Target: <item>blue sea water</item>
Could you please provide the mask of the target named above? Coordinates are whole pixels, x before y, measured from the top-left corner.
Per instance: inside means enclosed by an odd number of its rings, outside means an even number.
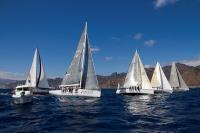
[[[11,90],[0,90],[0,132],[61,132],[102,132],[106,133],[117,132],[145,132],[149,133],[154,132],[200,132],[200,89],[194,89],[187,92],[179,92],[171,94],[158,94],[150,96],[148,95],[128,96],[116,95],[114,88],[109,90],[102,90],[102,98],[78,99],[61,99],[49,96],[40,96],[34,97],[33,103],[21,106],[13,104],[10,94]]]

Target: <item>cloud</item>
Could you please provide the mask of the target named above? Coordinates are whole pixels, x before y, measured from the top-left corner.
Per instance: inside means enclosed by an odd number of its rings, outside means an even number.
[[[25,79],[25,75],[24,74],[14,73],[10,72],[6,72],[0,71],[0,79],[4,79],[17,80],[24,80]]]
[[[151,68],[153,66],[149,65],[144,65],[145,68]]]
[[[179,1],[180,0],[155,0],[153,3],[155,8],[160,8],[166,6],[170,4],[173,4]]]
[[[106,61],[109,61],[113,59],[113,57],[107,56],[105,58]]]
[[[195,66],[195,67],[200,65],[200,58],[198,59],[190,60],[186,60],[180,61],[178,62],[191,66]]]
[[[95,53],[95,52],[99,52],[100,50],[100,48],[96,47],[92,48],[91,47],[91,51]]]
[[[152,40],[148,40],[144,42],[145,45],[149,47],[153,47],[156,43],[157,45],[157,41],[155,40],[150,39]]]
[[[139,33],[137,33],[133,35],[133,39],[136,40],[141,40],[143,36],[143,34]]]

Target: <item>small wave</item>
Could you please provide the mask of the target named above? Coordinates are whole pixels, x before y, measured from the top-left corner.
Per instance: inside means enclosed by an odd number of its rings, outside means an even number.
[[[85,102],[91,103],[94,102],[95,102],[99,99],[94,99],[96,98],[92,99],[85,99]]]
[[[10,93],[0,93],[1,96],[6,96],[10,95]]]
[[[59,102],[68,102],[68,100],[64,98],[60,97],[58,99]]]
[[[40,100],[40,98],[36,97],[32,97],[35,99]]]

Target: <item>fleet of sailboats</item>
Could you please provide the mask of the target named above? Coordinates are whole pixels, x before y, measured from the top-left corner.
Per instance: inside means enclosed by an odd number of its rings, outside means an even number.
[[[21,85],[17,86],[15,90],[13,95],[11,96],[14,98],[14,102],[17,104],[22,104],[30,102],[32,102],[33,93],[34,94],[48,94],[49,92],[48,88],[49,89],[50,88],[45,74],[44,69],[39,52],[40,51],[36,48],[32,63],[31,68],[29,72],[26,80],[25,85]],[[38,72],[38,67],[37,65],[39,61],[39,75]],[[38,73],[38,77],[37,75]]]
[[[41,60],[41,57],[38,49],[36,48],[31,67],[24,85],[20,85],[16,87],[12,96],[14,100],[14,103],[18,104],[22,104],[32,102],[33,94],[50,94],[55,96],[64,97],[101,97],[101,90],[99,87],[97,77],[95,73],[95,69],[89,40],[87,30],[87,23],[86,23],[83,31],[76,51],[72,61],[60,85],[58,90],[48,90],[50,89],[46,75],[45,76],[44,66]],[[151,83],[147,75],[143,64],[137,51],[137,49],[131,62],[123,85],[121,87],[118,83],[118,87],[115,94],[153,94],[157,92],[166,92],[171,93],[174,91],[182,91],[189,90],[174,62],[172,64],[170,77],[168,81],[162,69],[161,65],[157,62],[151,81]]]
[[[151,80],[151,84],[154,89],[155,92],[165,92],[172,93],[173,91],[173,90],[164,73],[160,64],[157,62],[153,75]]]

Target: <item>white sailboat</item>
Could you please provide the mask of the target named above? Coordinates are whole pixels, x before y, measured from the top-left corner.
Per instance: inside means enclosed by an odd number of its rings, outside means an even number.
[[[157,62],[153,75],[151,80],[151,84],[154,89],[156,89],[153,91],[158,92],[165,92],[172,93],[173,91],[173,90],[166,77],[162,69],[162,68],[158,62]]]
[[[49,87],[47,79],[45,75],[43,65],[42,66],[40,55],[38,49],[36,49],[35,52],[31,68],[26,80],[25,85],[21,85],[17,86],[15,90],[13,95],[12,96],[14,99],[14,103],[18,104],[22,104],[30,102],[32,102],[32,98],[33,94],[48,94],[48,89]],[[40,69],[38,79],[37,76],[37,62],[39,58],[39,67]]]
[[[74,57],[69,67],[67,72],[64,77],[60,86],[59,85],[60,90],[52,90],[51,89],[50,94],[58,96],[63,96],[70,97],[74,96],[87,97],[100,97],[101,95],[101,91],[99,88],[97,78],[95,72],[94,64],[93,63],[92,54],[88,37],[87,30],[87,24],[86,22],[85,27],[80,40]]]
[[[139,56],[138,52],[136,51],[131,63],[129,67],[128,72],[126,76],[124,84],[122,88],[118,88],[116,92],[118,94],[154,94],[154,90],[153,90],[149,80],[147,76],[146,72]]]
[[[186,84],[181,75],[177,67],[176,66],[175,62],[172,63],[170,78],[169,81],[173,89],[173,90],[178,91],[184,91],[189,90],[189,88]]]

